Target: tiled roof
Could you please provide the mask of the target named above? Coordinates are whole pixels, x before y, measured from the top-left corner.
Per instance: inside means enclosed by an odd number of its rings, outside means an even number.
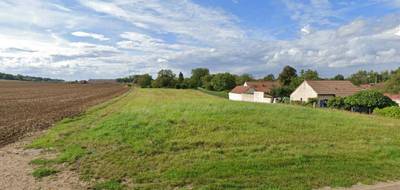
[[[231,90],[231,93],[241,94],[246,93],[251,89],[249,87],[241,86],[236,86],[235,88]]]
[[[247,86],[255,89],[255,91],[270,93],[273,88],[278,87],[280,86],[279,82],[273,81],[256,81],[254,82],[246,82]]]
[[[306,82],[318,93],[316,94],[321,94],[325,95],[332,94],[336,96],[349,96],[354,94],[360,91],[362,89],[361,88],[354,85],[349,81],[339,80],[307,80]]]
[[[385,93],[384,95],[388,97],[393,100],[400,100],[400,94],[393,94]]]

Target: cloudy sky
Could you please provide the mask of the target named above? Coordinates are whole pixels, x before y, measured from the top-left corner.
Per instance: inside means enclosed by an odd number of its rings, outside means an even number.
[[[338,73],[349,74],[359,69],[376,70],[394,69],[400,66],[400,0],[252,0],[0,0],[0,72],[60,78],[68,80],[94,78],[111,78],[140,73],[148,73],[155,74],[158,70],[166,68],[189,75],[191,69],[197,67],[207,67],[213,72],[227,71],[238,74],[249,73],[259,77],[272,73],[276,74],[286,65],[291,65],[298,69],[317,69],[324,77],[332,76]]]

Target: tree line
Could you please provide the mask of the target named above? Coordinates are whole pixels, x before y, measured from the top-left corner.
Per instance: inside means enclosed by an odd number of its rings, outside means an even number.
[[[287,97],[305,80],[350,80],[353,84],[357,85],[375,83],[385,83],[385,87],[384,92],[396,93],[400,93],[400,67],[396,70],[379,72],[361,70],[353,74],[346,78],[341,73],[331,78],[322,78],[317,71],[311,69],[298,71],[294,68],[290,66],[285,66],[278,76],[277,78],[272,74],[267,75],[261,79],[256,79],[250,74],[235,75],[228,72],[211,74],[208,68],[196,68],[191,71],[191,77],[185,77],[181,71],[177,76],[172,70],[164,69],[159,71],[155,79],[149,74],[134,75],[117,79],[118,82],[133,83],[144,88],[175,88],[179,89],[194,88],[202,88],[215,91],[227,91],[232,89],[237,85],[242,85],[247,81],[277,81],[281,84],[280,87],[274,88],[271,93],[276,97]]]
[[[63,82],[63,80],[57,79],[45,78],[41,77],[37,77],[21,75],[14,75],[0,72],[0,79],[7,80],[12,80],[29,81],[38,81],[55,82]]]

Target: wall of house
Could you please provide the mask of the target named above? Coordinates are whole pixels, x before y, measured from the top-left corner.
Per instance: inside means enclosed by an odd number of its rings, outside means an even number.
[[[392,100],[395,101],[400,107],[400,99],[396,99]]]
[[[254,102],[267,103],[272,103],[272,98],[268,98],[264,97],[264,92],[254,92]]]
[[[238,101],[254,102],[267,103],[272,103],[272,98],[265,98],[263,92],[254,92],[254,94],[243,94],[229,93],[229,100]]]
[[[242,101],[242,94],[231,93],[227,94],[229,95],[229,100],[238,101]]]
[[[317,98],[318,96],[318,95],[307,82],[303,82],[290,96],[290,100],[293,101],[300,101],[307,102],[309,98]]]

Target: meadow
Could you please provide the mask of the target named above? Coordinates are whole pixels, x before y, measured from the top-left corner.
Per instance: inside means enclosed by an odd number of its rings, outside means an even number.
[[[68,168],[79,173],[82,180],[91,181],[96,189],[262,189],[295,189],[304,190],[328,186],[337,187],[350,186],[359,182],[369,184],[379,181],[400,179],[400,121],[395,119],[330,110],[287,105],[235,102],[193,90],[153,89],[135,89],[128,94],[92,108],[81,116],[63,120],[31,144],[30,148],[42,148],[58,152],[58,157],[51,159],[37,159],[32,161],[36,166],[50,169],[60,164],[67,164]]]

